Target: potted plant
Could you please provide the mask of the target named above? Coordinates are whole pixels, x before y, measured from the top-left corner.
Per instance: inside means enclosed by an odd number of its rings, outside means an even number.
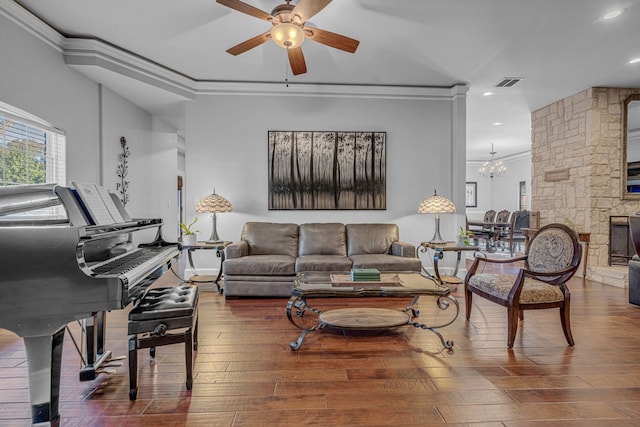
[[[473,232],[469,230],[464,229],[461,225],[459,228],[458,240],[457,241],[458,246],[470,246],[471,242],[470,242],[472,235],[473,237]]]
[[[182,236],[181,238],[183,245],[188,246],[193,246],[197,243],[197,239],[196,232],[199,230],[192,230],[191,227],[198,221],[198,217],[194,217],[196,218],[188,225],[184,223],[180,223],[180,227],[182,232]]]

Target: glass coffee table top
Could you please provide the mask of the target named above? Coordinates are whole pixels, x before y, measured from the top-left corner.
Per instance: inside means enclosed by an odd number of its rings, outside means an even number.
[[[415,272],[381,273],[380,281],[353,281],[349,272],[324,273],[326,272],[306,272],[301,274],[296,278],[292,294],[296,296],[315,297],[352,297],[367,296],[390,297],[412,297],[418,295],[429,295],[444,296],[449,295],[450,289],[441,285],[435,280]]]
[[[308,333],[326,328],[346,330],[366,330],[389,329],[407,325],[430,330],[439,337],[444,347],[450,350],[453,346],[453,341],[445,340],[437,329],[447,326],[455,321],[459,312],[458,301],[450,295],[450,289],[441,285],[435,280],[415,272],[380,273],[380,281],[353,281],[349,272],[322,273],[318,272],[301,273],[296,279],[291,296],[287,305],[287,316],[290,322],[303,331],[297,340],[290,343],[291,350],[298,350]],[[385,297],[412,298],[411,302],[403,309],[381,308],[346,307],[323,311],[313,307],[307,302],[307,298],[359,298],[361,297]],[[415,321],[420,312],[413,307],[421,296],[435,296],[438,309],[447,310],[452,304],[456,309],[451,321],[437,325],[430,325]],[[307,311],[317,316],[317,322],[311,326],[304,326],[301,320]]]

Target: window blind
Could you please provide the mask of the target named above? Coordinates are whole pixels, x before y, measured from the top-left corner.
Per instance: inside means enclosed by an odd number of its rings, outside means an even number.
[[[65,166],[65,145],[66,139],[64,132],[49,125],[36,123],[29,117],[21,117],[15,114],[15,109],[9,113],[0,103],[0,186],[6,186],[24,184],[59,183],[63,185],[66,181]]]
[[[25,184],[57,183],[64,186],[66,182],[66,153],[65,149],[66,137],[63,131],[37,119],[31,115],[0,102],[0,186],[11,186]],[[64,216],[61,205],[19,215],[38,216]]]

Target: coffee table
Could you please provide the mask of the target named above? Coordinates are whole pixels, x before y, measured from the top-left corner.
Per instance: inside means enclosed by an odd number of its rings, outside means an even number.
[[[294,287],[286,308],[288,320],[298,328],[303,330],[297,340],[290,342],[290,348],[298,351],[308,333],[327,328],[333,328],[343,330],[383,330],[408,325],[431,331],[437,335],[445,348],[451,349],[454,343],[450,340],[445,340],[438,330],[453,323],[459,314],[459,305],[456,299],[450,295],[450,289],[439,284],[436,280],[424,276],[416,272],[382,273],[380,282],[351,282],[349,272],[327,273],[310,272],[299,274],[295,281]],[[411,302],[403,309],[380,308],[361,308],[351,307],[328,310],[324,312],[309,305],[306,299],[313,298],[362,298],[360,297],[412,298]],[[456,308],[452,319],[439,325],[430,325],[416,321],[420,313],[414,306],[421,296],[435,296],[437,307],[441,310],[446,310],[452,305]],[[308,310],[317,316],[317,323],[309,327],[302,325],[300,320]]]

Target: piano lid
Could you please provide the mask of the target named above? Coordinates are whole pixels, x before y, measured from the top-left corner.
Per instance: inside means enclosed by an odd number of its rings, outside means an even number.
[[[0,216],[26,212],[54,206],[61,204],[59,197],[55,194],[54,189],[57,184],[31,184],[27,185],[19,185],[4,187],[0,187]]]

